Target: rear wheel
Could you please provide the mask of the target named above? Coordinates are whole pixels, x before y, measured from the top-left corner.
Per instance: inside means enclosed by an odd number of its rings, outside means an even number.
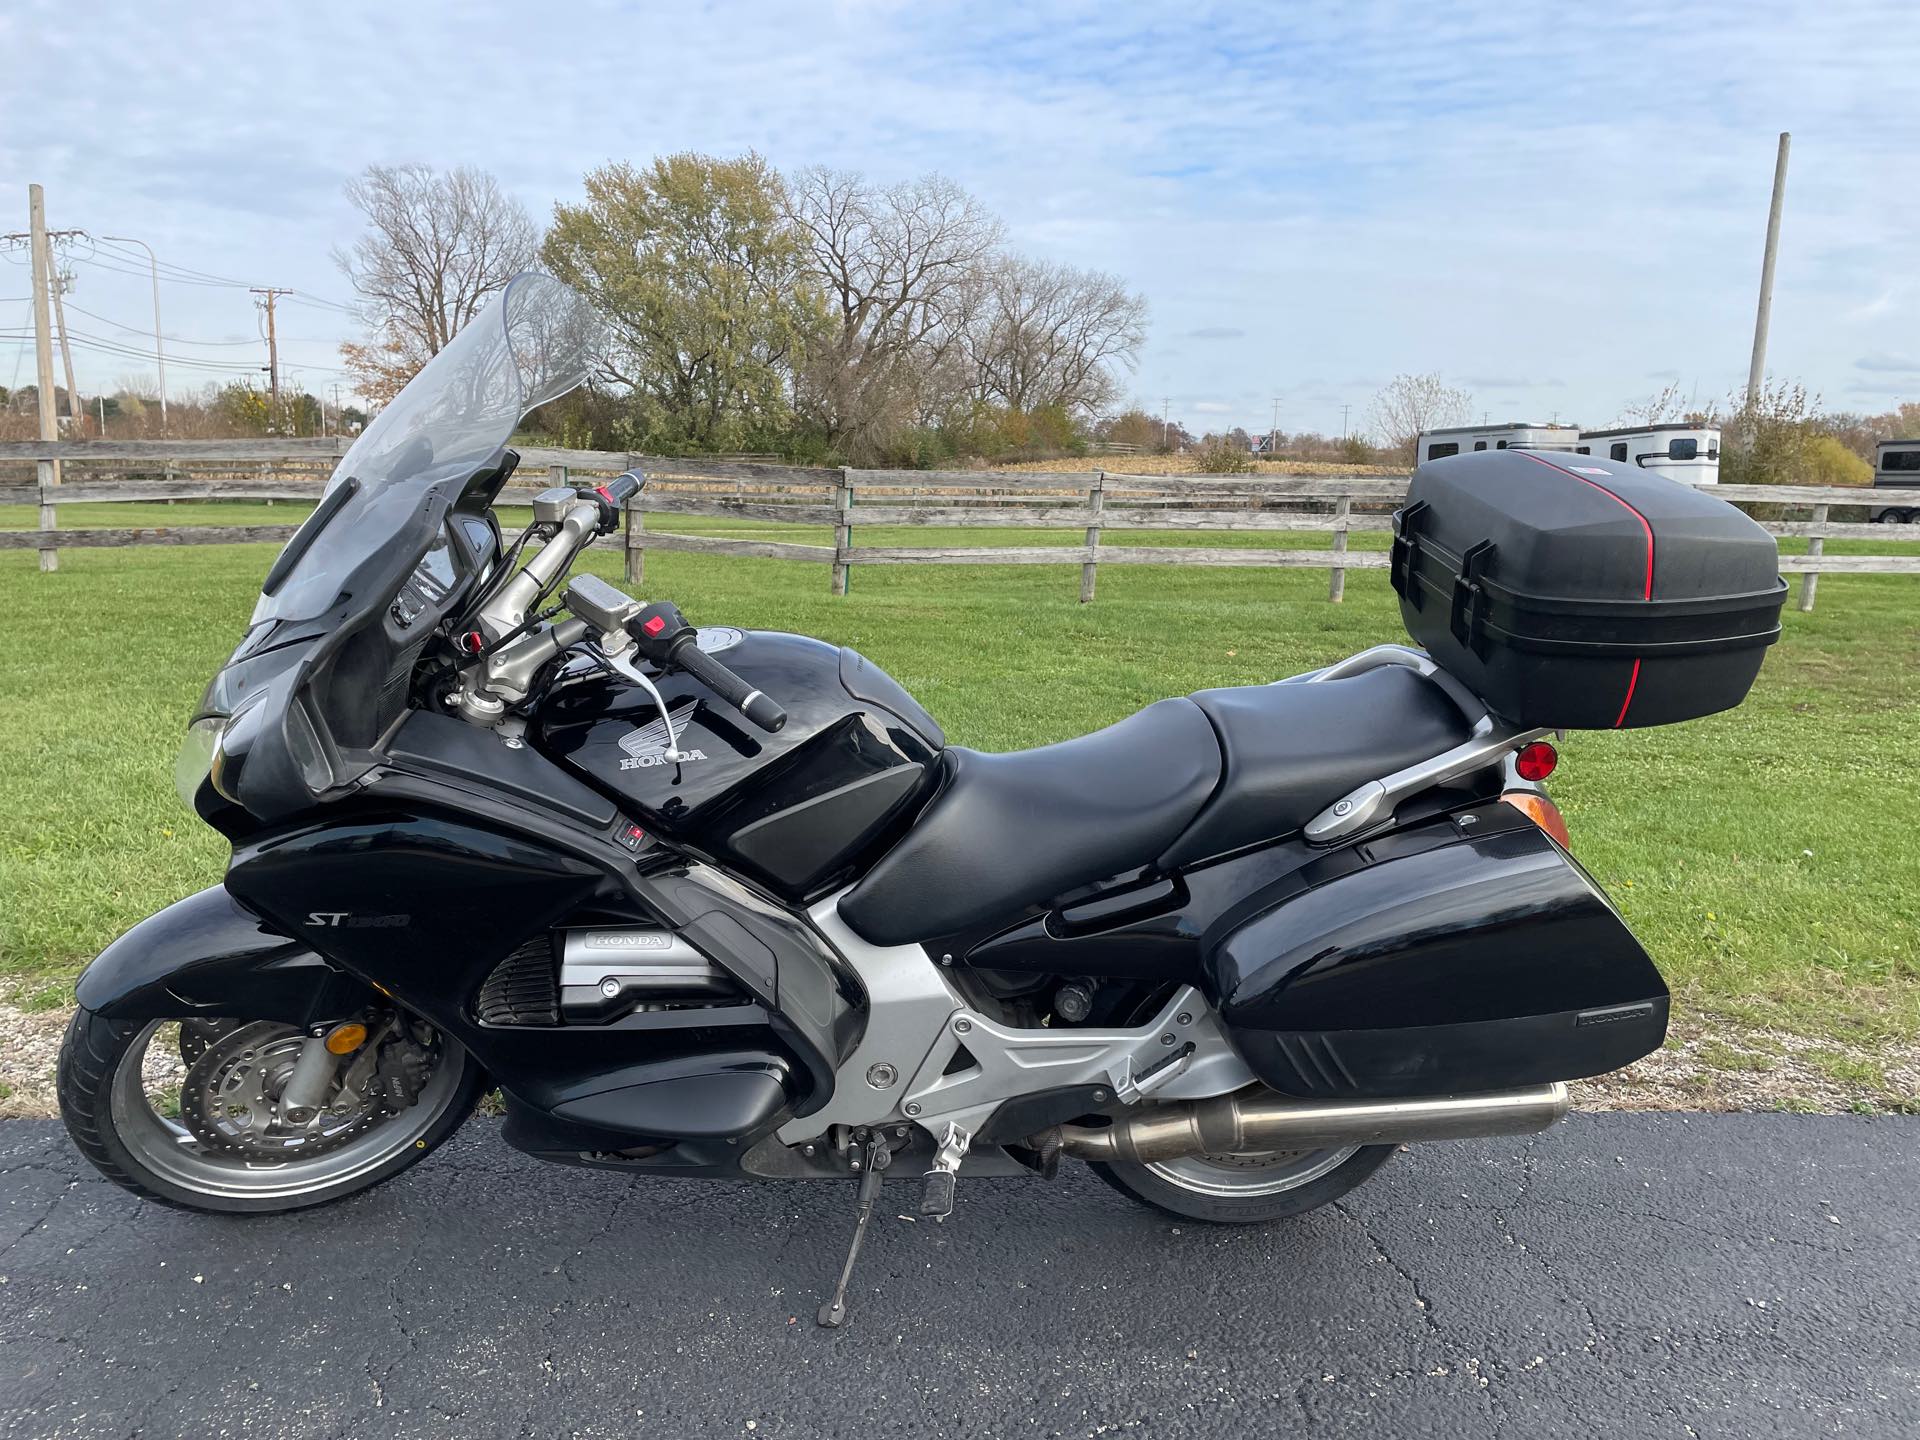
[[[1299,1215],[1335,1201],[1371,1176],[1397,1149],[1392,1144],[1306,1151],[1276,1151],[1251,1154],[1196,1155],[1155,1162],[1095,1162],[1092,1168],[1110,1185],[1147,1205],[1184,1218],[1213,1223],[1261,1223]]]
[[[58,1095],[66,1127],[85,1156],[107,1177],[132,1192],[174,1207],[217,1213],[276,1213],[326,1204],[368,1188],[411,1166],[450,1136],[472,1111],[486,1083],[483,1070],[454,1039],[401,1016],[367,1040],[368,1060],[355,1084],[351,1061],[343,1061],[323,1104],[291,1121],[281,1100],[307,1039],[297,1028],[276,1022],[111,1020],[82,1008],[72,1020],[59,1057]]]

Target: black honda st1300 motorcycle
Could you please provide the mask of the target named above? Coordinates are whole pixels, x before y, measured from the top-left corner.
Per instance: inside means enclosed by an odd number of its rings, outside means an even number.
[[[1538,1131],[1567,1110],[1567,1080],[1615,1069],[1661,1044],[1669,1004],[1661,977],[1603,893],[1570,855],[1560,815],[1536,784],[1554,767],[1553,730],[1672,722],[1739,703],[1777,631],[1782,585],[1771,539],[1727,505],[1646,473],[1576,455],[1496,451],[1424,466],[1397,521],[1391,576],[1418,649],[1387,644],[1290,681],[1169,698],[1085,738],[1009,755],[961,749],[898,683],[854,650],[795,635],[691,624],[669,601],[644,601],[568,567],[617,521],[642,477],[539,494],[530,528],[509,545],[490,506],[518,462],[505,444],[522,414],[581,382],[598,337],[593,316],[562,284],[523,275],[377,416],[267,574],[247,633],[200,700],[178,768],[182,795],[233,847],[224,881],[141,922],[87,968],[60,1063],[59,1099],[76,1144],[114,1182],[161,1203],[212,1212],[280,1212],[337,1200],[398,1174],[448,1138],[491,1086],[504,1095],[506,1142],[551,1161],[658,1176],[858,1180],[851,1268],[883,1176],[920,1175],[924,1213],[946,1216],[960,1175],[1054,1172],[1066,1156],[1142,1202],[1204,1221],[1265,1221],[1325,1205],[1373,1173],[1402,1142]],[[845,1271],[821,1323],[845,1319]]]

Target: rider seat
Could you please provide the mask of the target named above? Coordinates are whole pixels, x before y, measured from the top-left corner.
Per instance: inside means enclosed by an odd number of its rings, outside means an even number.
[[[874,944],[904,944],[1016,920],[1026,908],[1046,904],[1079,887],[1140,868],[1166,872],[1298,831],[1317,812],[1355,787],[1451,747],[1467,737],[1468,723],[1443,691],[1407,668],[1385,667],[1340,680],[1213,690],[1159,702],[1099,732],[1038,749],[996,755],[951,746],[943,754],[944,783],[920,819],[842,900],[839,913],[856,932]]]

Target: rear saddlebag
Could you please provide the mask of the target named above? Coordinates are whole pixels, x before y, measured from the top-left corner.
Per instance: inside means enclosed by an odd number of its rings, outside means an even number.
[[[1616,1069],[1660,1047],[1665,1035],[1669,992],[1653,963],[1587,874],[1515,808],[1497,802],[1336,850],[1282,879],[1220,922],[1220,933],[1203,939],[1203,983],[1235,1048],[1264,1084],[1284,1094],[1322,1098],[1392,1098],[1482,1092],[1585,1077]]]
[[[1775,542],[1757,523],[1713,496],[1634,467],[1583,456],[1508,450],[1461,455],[1421,465],[1396,516],[1390,575],[1408,632],[1438,663],[1481,696],[1493,711],[1517,726],[1572,729],[1629,728],[1685,721],[1739,705],[1779,631],[1784,594]]]

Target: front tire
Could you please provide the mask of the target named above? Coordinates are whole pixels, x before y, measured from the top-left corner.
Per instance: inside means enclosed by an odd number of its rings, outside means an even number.
[[[438,1061],[415,1102],[322,1156],[270,1166],[210,1155],[181,1124],[150,1103],[143,1076],[149,1044],[166,1022],[111,1019],[80,1007],[70,1023],[58,1061],[57,1090],[63,1121],[80,1151],[108,1180],[142,1197],[175,1208],[219,1214],[278,1214],[331,1203],[379,1184],[413,1165],[450,1137],[472,1112],[487,1084],[484,1071],[452,1037],[441,1036]]]
[[[1256,1224],[1294,1217],[1334,1202],[1366,1180],[1397,1151],[1397,1145],[1378,1145],[1331,1150],[1276,1152],[1264,1155],[1219,1156],[1201,1155],[1160,1162],[1092,1162],[1092,1167],[1106,1183],[1141,1203],[1182,1218],[1217,1224]]]

